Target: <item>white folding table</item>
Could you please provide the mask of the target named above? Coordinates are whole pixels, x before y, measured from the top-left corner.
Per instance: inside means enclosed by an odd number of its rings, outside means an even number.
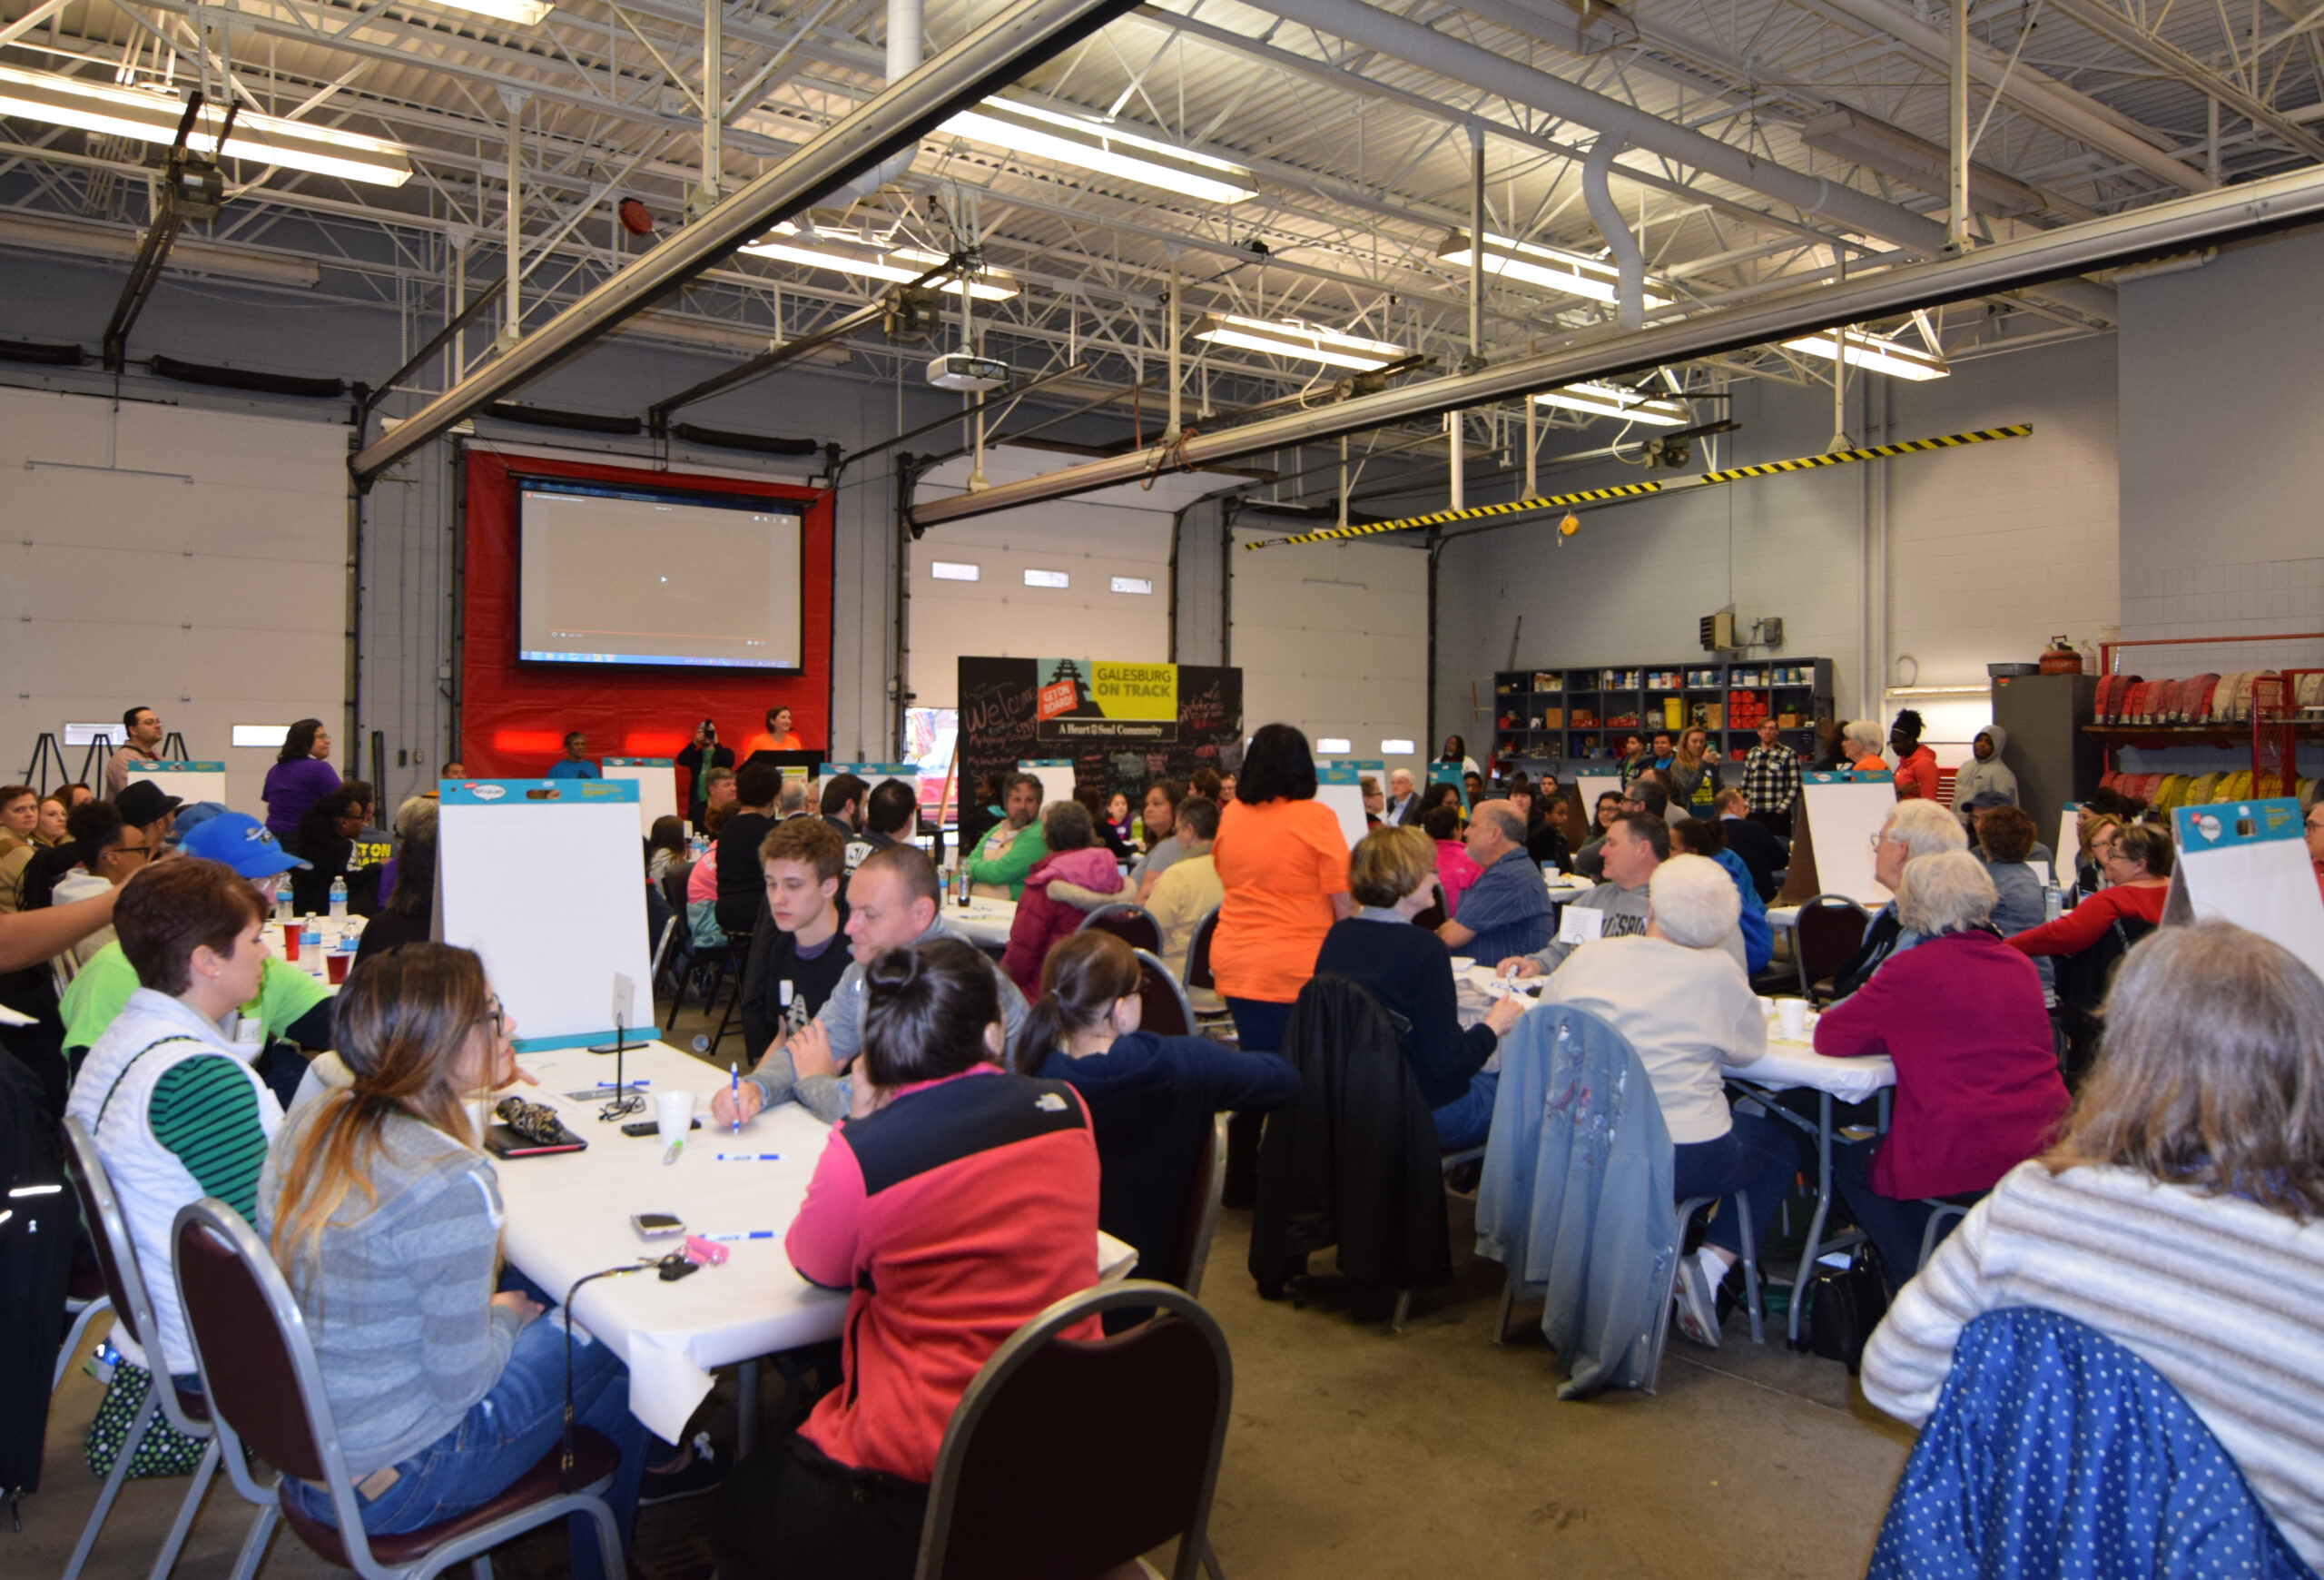
[[[631,1410],[664,1441],[681,1441],[686,1421],[713,1386],[713,1368],[832,1338],[841,1334],[848,1294],[811,1286],[789,1263],[783,1238],[800,1206],[830,1130],[795,1102],[774,1104],[735,1134],[710,1120],[710,1099],[727,1083],[724,1071],[658,1042],[630,1048],[621,1061],[625,1080],[646,1082],[645,1092],[692,1090],[703,1123],[673,1165],[657,1138],[623,1136],[618,1123],[652,1119],[652,1104],[615,1122],[598,1120],[602,1101],[566,1096],[614,1080],[615,1058],[571,1049],[523,1056],[518,1062],[541,1083],[512,1090],[556,1109],[568,1128],[590,1142],[583,1152],[496,1160],[506,1212],[502,1247],[509,1262],[558,1300],[584,1275],[680,1248],[682,1240],[642,1240],[629,1222],[634,1214],[669,1211],[696,1233],[770,1233],[768,1238],[729,1242],[730,1260],[671,1283],[648,1271],[594,1281],[579,1291],[572,1313],[586,1331],[612,1347],[629,1365]],[[1136,1257],[1128,1244],[1099,1233],[1096,1261],[1101,1279],[1125,1276]],[[721,1154],[779,1154],[774,1161],[720,1162]]]

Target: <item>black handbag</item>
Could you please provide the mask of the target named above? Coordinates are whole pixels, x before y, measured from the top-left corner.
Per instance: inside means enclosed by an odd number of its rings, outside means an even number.
[[[1842,1360],[1852,1377],[1857,1374],[1865,1345],[1887,1309],[1888,1297],[1884,1268],[1876,1248],[1867,1240],[1858,1244],[1845,1269],[1818,1265],[1806,1285],[1802,1348],[1821,1358]]]

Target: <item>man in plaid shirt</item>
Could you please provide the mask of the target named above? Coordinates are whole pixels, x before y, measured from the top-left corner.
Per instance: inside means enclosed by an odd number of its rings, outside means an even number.
[[[1745,758],[1742,786],[1753,821],[1787,838],[1791,831],[1791,813],[1801,782],[1797,755],[1779,743],[1777,722],[1771,717],[1760,719],[1758,727],[1759,745],[1752,748]]]

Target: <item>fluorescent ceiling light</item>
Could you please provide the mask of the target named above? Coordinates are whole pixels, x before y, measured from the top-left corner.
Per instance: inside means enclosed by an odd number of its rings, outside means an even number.
[[[1915,381],[1947,377],[1950,370],[1940,357],[1897,341],[1858,333],[1846,335],[1845,363]],[[1831,360],[1836,356],[1835,334],[1826,331],[1783,341],[1785,348]]]
[[[166,146],[173,142],[185,106],[172,94],[0,65],[0,114]],[[405,151],[393,143],[318,125],[255,114],[238,114],[222,156],[336,176],[369,184],[399,187],[412,173]],[[209,154],[216,150],[215,117],[206,110],[187,139],[192,151]]]
[[[311,260],[222,243],[211,242],[181,235],[172,247],[164,266],[172,272],[203,273],[312,290],[320,281],[320,268]],[[134,259],[141,251],[141,235],[135,231],[104,226],[94,222],[30,214],[0,214],[0,245],[106,258],[124,262]]]
[[[1614,302],[1619,299],[1620,270],[1614,264],[1566,251],[1528,243],[1485,232],[1484,272],[1599,301]],[[1436,255],[1444,263],[1464,269],[1472,262],[1469,232],[1457,230],[1450,232]],[[1650,309],[1667,306],[1674,300],[1668,286],[1649,278],[1641,294],[1644,307]]]
[[[1404,349],[1392,343],[1344,335],[1295,321],[1268,321],[1228,314],[1208,314],[1197,321],[1193,331],[1194,339],[1275,355],[1290,357],[1362,370],[1377,370],[1407,356]]]
[[[1256,197],[1258,189],[1251,171],[1232,163],[1119,129],[1098,120],[1058,113],[1017,102],[995,99],[953,115],[942,131],[1015,151],[1105,173],[1204,201],[1233,204]]]
[[[1681,400],[1649,398],[1645,393],[1602,383],[1584,382],[1534,395],[1535,402],[1597,416],[1611,417],[1649,425],[1672,427],[1684,425],[1691,420],[1691,411]]]
[[[739,251],[747,253],[810,267],[906,284],[946,261],[944,255],[910,247],[880,248],[841,241],[821,234],[804,238],[796,223],[785,221]],[[972,299],[980,301],[1003,301],[1019,295],[1019,286],[1005,275],[987,271],[967,287]],[[961,281],[956,278],[941,281],[936,288],[951,294],[960,294]]]
[[[438,4],[508,22],[523,27],[537,25],[554,7],[549,0],[436,0]]]

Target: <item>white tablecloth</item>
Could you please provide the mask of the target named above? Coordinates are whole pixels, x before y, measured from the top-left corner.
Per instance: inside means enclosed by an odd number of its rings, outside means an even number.
[[[629,1051],[625,1076],[651,1081],[648,1091],[692,1090],[704,1121],[675,1164],[665,1167],[658,1138],[629,1138],[596,1118],[596,1106],[563,1096],[612,1077],[614,1060],[574,1049],[525,1056],[519,1062],[542,1082],[517,1094],[548,1102],[590,1145],[585,1152],[496,1161],[506,1210],[502,1246],[510,1263],[558,1299],[583,1274],[681,1248],[682,1239],[642,1240],[628,1221],[635,1213],[671,1212],[696,1232],[774,1231],[774,1238],[731,1242],[729,1262],[668,1284],[647,1271],[591,1283],[574,1302],[579,1322],[628,1361],[632,1411],[665,1441],[679,1441],[687,1419],[713,1385],[710,1368],[840,1336],[847,1295],[812,1287],[791,1268],[783,1239],[801,1203],[829,1130],[795,1103],[778,1103],[734,1135],[709,1121],[709,1100],[726,1082],[720,1070],[659,1042]],[[1098,1250],[1101,1278],[1123,1277],[1136,1259],[1128,1245],[1100,1233]],[[778,1161],[720,1162],[720,1152],[780,1153]],[[623,1122],[653,1117],[650,1104]]]
[[[1014,901],[975,898],[964,909],[947,897],[940,912],[947,925],[980,948],[996,949],[1006,946],[1018,906]]]
[[[1767,919],[1774,931],[1789,932],[1795,926],[1801,909],[1798,905],[1770,907],[1767,912]]]
[[[1807,1088],[1827,1091],[1851,1102],[1861,1102],[1896,1082],[1894,1062],[1886,1055],[1838,1058],[1817,1054],[1813,1048],[1814,1025],[1817,1017],[1811,1012],[1805,1036],[1797,1042],[1784,1038],[1769,1001],[1768,1052],[1749,1066],[1727,1070],[1728,1078],[1775,1091]]]
[[[1837,1059],[1815,1053],[1811,1041],[1787,1042],[1770,1013],[1768,1051],[1750,1066],[1726,1071],[1728,1077],[1771,1090],[1809,1088],[1828,1091],[1849,1101],[1862,1101],[1896,1082],[1894,1063],[1886,1055]],[[1482,1019],[1496,994],[1492,967],[1481,963],[1455,975],[1458,1015],[1464,1028]],[[1518,983],[1519,991],[1545,980],[1535,977]],[[1810,1017],[1807,1037],[1812,1040],[1814,1017]]]

